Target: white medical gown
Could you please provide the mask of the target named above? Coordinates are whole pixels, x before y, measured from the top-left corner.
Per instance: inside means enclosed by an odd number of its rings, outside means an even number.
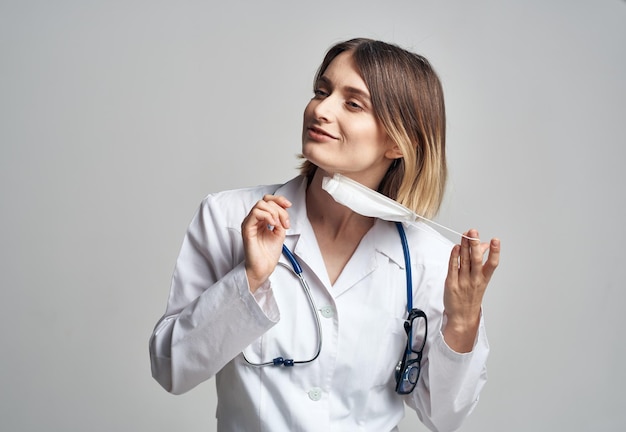
[[[425,310],[429,321],[429,333],[418,384],[412,395],[402,396],[395,394],[394,370],[407,341],[403,323],[406,314],[406,284],[403,251],[398,233],[393,223],[378,220],[364,237],[334,285],[330,283],[315,236],[306,214],[305,200],[306,178],[298,177],[283,185],[264,186],[212,194],[203,200],[186,234],[174,273],[166,312],[156,326],[149,343],[153,377],[168,391],[180,395],[215,375],[218,395],[217,419],[219,431],[394,431],[404,414],[404,402],[415,409],[423,422],[432,430],[451,431],[458,428],[477,403],[479,394],[486,381],[486,361],[489,349],[482,320],[473,351],[465,354],[454,353],[442,338],[443,290],[452,243],[425,225],[407,228],[413,275],[413,306]],[[253,295],[249,290],[243,263],[244,254],[241,236],[241,223],[255,203],[267,193],[283,195],[294,204],[288,209],[291,225],[284,242],[298,258],[320,314],[323,342],[319,358],[311,363],[289,367],[251,367],[242,357],[242,350],[252,362],[265,362],[279,356],[301,360],[310,359],[318,344],[315,321],[301,286],[290,270],[278,265],[268,282]]]

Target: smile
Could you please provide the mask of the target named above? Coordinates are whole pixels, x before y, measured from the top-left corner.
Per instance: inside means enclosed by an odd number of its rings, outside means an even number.
[[[338,139],[336,137],[330,134],[322,129],[315,126],[310,126],[312,127],[307,128],[307,133],[309,137],[317,141],[325,141]]]

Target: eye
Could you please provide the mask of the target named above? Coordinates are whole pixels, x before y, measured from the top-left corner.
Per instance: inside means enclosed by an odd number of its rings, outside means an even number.
[[[353,110],[362,111],[364,108],[358,103],[357,102],[348,100],[347,102],[346,100],[346,105],[351,109]]]
[[[314,90],[314,94],[316,98],[323,98],[328,96],[328,93],[324,90],[318,88]]]

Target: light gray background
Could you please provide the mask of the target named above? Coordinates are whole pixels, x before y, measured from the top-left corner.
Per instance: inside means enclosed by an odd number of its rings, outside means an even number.
[[[502,264],[486,296],[485,310],[492,351],[489,363],[490,379],[477,409],[463,431],[616,431],[626,429],[624,356],[624,221],[626,77],[626,2],[619,0],[420,1],[212,2],[188,1],[1,1],[0,6],[0,257],[2,288],[1,312],[0,431],[214,431],[214,380],[182,396],[170,396],[150,376],[147,343],[153,326],[165,309],[171,273],[187,224],[200,201],[207,193],[228,188],[285,181],[296,173],[303,108],[311,95],[311,79],[327,47],[342,39],[361,35],[391,41],[428,56],[444,82],[449,120],[450,188],[440,221],[457,229],[480,228],[483,238],[499,236],[503,243]],[[401,429],[424,430],[413,412],[408,412]]]

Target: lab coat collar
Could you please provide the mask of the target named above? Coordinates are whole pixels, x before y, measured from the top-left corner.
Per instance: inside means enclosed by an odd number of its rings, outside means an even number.
[[[306,197],[307,179],[303,176],[298,176],[280,186],[273,195],[281,195],[288,199],[293,204],[288,210],[290,223],[290,227],[287,231],[287,247],[293,250],[300,236],[306,229],[309,224],[306,212]]]
[[[298,176],[277,189],[275,195],[281,195],[288,199],[293,205],[288,209],[290,223],[290,227],[286,233],[285,244],[296,256],[302,260],[301,265],[306,264],[325,286],[331,286],[323,259],[313,230],[308,218],[306,210],[306,190],[308,182],[306,177],[302,176]],[[288,263],[285,257],[281,255],[279,259],[281,262]]]
[[[378,252],[386,256],[400,267],[401,269],[405,269],[405,263],[401,239],[395,224],[396,223],[378,219],[372,228],[372,234],[374,238],[374,244]],[[408,229],[405,228],[408,237]]]
[[[287,231],[286,245],[292,250],[298,249],[298,244],[302,235],[306,233],[307,238],[309,233],[313,236],[312,241],[316,241],[306,212],[306,198],[307,178],[303,176],[298,176],[282,185],[276,190],[275,195],[281,195],[286,197],[292,204],[288,211],[290,216],[290,222],[291,226]],[[366,236],[371,238],[376,251],[386,256],[403,269],[405,265],[403,252],[401,242],[395,223],[377,219],[374,225]]]

